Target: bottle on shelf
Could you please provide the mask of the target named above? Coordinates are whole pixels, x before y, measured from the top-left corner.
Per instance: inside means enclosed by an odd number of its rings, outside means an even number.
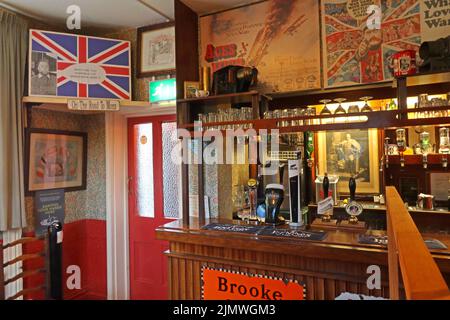
[[[406,136],[405,129],[401,128],[400,128],[396,130],[396,140],[398,149],[400,156],[400,163],[403,168],[404,165],[404,150],[405,152],[407,147],[406,144]]]
[[[397,110],[397,106],[394,100],[395,99],[391,99],[388,105],[388,108],[386,109],[391,110]]]
[[[442,154],[449,154],[450,152],[450,144],[449,129],[445,127],[443,127],[439,129],[440,142],[439,147],[439,153]]]

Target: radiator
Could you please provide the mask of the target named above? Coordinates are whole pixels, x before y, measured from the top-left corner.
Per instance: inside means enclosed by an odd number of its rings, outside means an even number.
[[[20,261],[12,265],[5,267],[3,271],[5,281],[9,280],[22,272],[22,262]],[[5,286],[5,299],[13,296],[19,292],[23,289],[23,279],[19,279]],[[8,262],[22,255],[22,245],[20,244],[13,247],[9,248],[3,250],[4,263]],[[6,245],[19,239],[22,237],[22,229],[14,229],[4,232],[3,233],[3,245]],[[19,296],[18,300],[22,300],[24,298]]]

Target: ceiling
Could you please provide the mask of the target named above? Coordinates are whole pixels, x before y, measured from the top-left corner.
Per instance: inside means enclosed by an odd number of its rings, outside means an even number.
[[[71,5],[78,5],[81,10],[81,28],[105,28],[116,29],[133,28],[166,22],[174,19],[174,0],[0,0],[0,5],[17,12],[45,22],[49,24],[58,25],[64,24],[70,14],[66,13],[67,8]],[[242,5],[257,2],[256,0],[181,0],[188,6],[200,15],[228,9]]]
[[[182,0],[182,2],[189,6],[192,10],[196,12],[200,15],[204,15],[205,14],[228,9],[251,3],[260,2],[256,0]]]
[[[132,28],[166,22],[174,17],[174,5],[173,1],[167,0],[0,0],[0,5],[4,5],[7,8],[20,13],[51,24],[64,24],[69,14],[66,13],[67,7],[74,4],[79,6],[81,10],[81,27],[94,28],[109,28],[113,29],[128,28]]]

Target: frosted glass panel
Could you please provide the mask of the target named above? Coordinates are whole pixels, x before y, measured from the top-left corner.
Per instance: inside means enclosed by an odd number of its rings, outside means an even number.
[[[153,178],[153,143],[152,124],[148,123],[142,124],[136,125],[136,147],[136,156],[137,162],[136,175],[137,173],[136,182],[136,202],[138,215],[142,217],[147,217],[154,218],[154,183]]]
[[[171,152],[177,143],[176,130],[176,122],[168,122],[162,124],[162,138],[163,160],[163,183],[164,205],[164,216],[167,218],[179,218],[179,200],[181,196],[181,166],[174,163],[171,158]]]

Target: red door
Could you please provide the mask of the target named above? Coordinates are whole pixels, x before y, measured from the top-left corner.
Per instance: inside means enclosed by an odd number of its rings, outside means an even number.
[[[171,220],[165,218],[163,199],[163,148],[167,148],[162,139],[163,133],[169,128],[175,129],[175,116],[160,116],[156,117],[134,118],[128,120],[128,161],[129,183],[129,244],[130,278],[130,299],[168,299],[167,259],[163,254],[168,248],[168,243],[156,240],[155,229]]]

